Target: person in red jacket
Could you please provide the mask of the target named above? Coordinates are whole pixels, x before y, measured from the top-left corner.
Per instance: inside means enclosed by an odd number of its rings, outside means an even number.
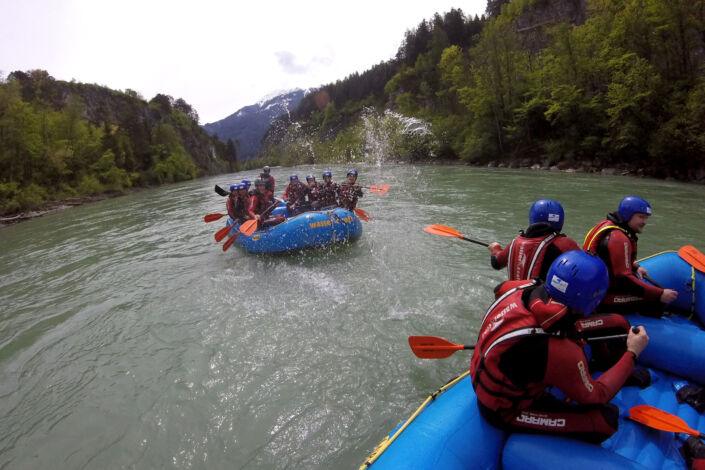
[[[645,200],[637,196],[626,196],[620,203],[616,212],[608,214],[606,219],[594,226],[587,234],[584,241],[583,249],[600,257],[608,267],[610,275],[610,285],[606,296],[598,310],[623,313],[638,312],[646,315],[659,316],[663,314],[664,306],[677,298],[677,291],[670,289],[662,289],[644,281],[643,277],[649,273],[637,264],[637,234],[642,232],[652,212],[651,205]]]
[[[338,201],[341,207],[350,211],[355,210],[359,197],[363,197],[362,187],[356,184],[358,173],[356,169],[350,169],[347,173],[347,180],[338,187]]]
[[[575,241],[561,233],[564,222],[564,210],[559,201],[542,199],[533,203],[529,212],[529,225],[526,231],[522,231],[513,241],[503,248],[496,242],[491,243],[488,248],[491,255],[491,264],[493,268],[498,270],[507,267],[509,280],[514,280],[538,278],[545,280],[548,269],[553,261],[561,254],[568,251],[580,249]]]
[[[320,199],[323,185],[317,182],[314,175],[310,174],[306,176],[306,180],[308,188],[308,200],[310,208],[316,210],[320,209],[322,207]]]
[[[320,188],[318,200],[320,208],[328,208],[338,206],[338,201],[337,199],[339,191],[339,185],[332,181],[332,173],[329,169],[322,173],[323,183]]]
[[[274,194],[275,192],[275,181],[274,177],[270,173],[271,171],[269,166],[264,166],[261,175],[260,173],[260,178],[265,184],[267,190]]]
[[[259,222],[259,227],[265,227],[277,225],[285,220],[284,216],[269,217],[270,212],[276,207],[276,202],[271,191],[266,188],[266,184],[263,180],[259,179],[255,181],[255,193],[251,196],[248,211],[248,215]]]
[[[291,215],[294,216],[306,211],[309,208],[307,198],[309,191],[309,187],[305,185],[301,182],[296,174],[292,174],[289,179],[290,181],[285,190],[283,196],[287,203],[287,206]]]
[[[230,193],[226,201],[227,212],[231,219],[238,223],[242,223],[246,220],[251,219],[248,213],[249,199],[245,185],[241,183],[237,184],[230,185]]]
[[[621,315],[606,315],[581,318],[593,312],[607,290],[609,279],[606,267],[601,259],[576,249],[561,255],[551,264],[545,285],[540,280],[506,281],[496,288],[496,300],[489,308],[482,321],[470,371],[480,413],[492,424],[508,431],[557,434],[598,443],[608,438],[617,430],[619,410],[609,402],[631,376],[636,359],[648,343],[648,336],[642,326],[635,333]],[[589,328],[593,325],[608,325],[621,331],[629,330],[626,345],[613,363],[603,365],[607,370],[597,379],[593,379],[583,348],[583,341],[574,336],[581,324]],[[549,387],[559,388],[575,404],[569,404],[547,393]]]

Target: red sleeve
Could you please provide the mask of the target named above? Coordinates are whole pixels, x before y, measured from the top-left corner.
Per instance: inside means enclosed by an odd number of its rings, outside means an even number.
[[[250,198],[248,208],[248,212],[249,216],[253,219],[255,219],[258,204],[257,203],[257,196],[253,195]]]
[[[283,191],[283,196],[282,196],[284,200],[288,200],[289,198],[289,191],[290,185],[287,185],[285,188],[284,193]]]
[[[491,254],[491,264],[494,269],[498,270],[503,268],[507,266],[508,262],[509,249],[512,243],[510,243],[502,249],[498,250]]]
[[[226,201],[226,207],[228,215],[233,219],[236,219],[234,208],[232,200],[230,196],[229,195]]]
[[[637,277],[633,269],[632,258],[633,260],[631,242],[625,234],[618,230],[613,230],[608,241],[608,248],[612,273],[615,279],[615,286],[619,289],[625,289],[629,292],[643,297],[648,301],[659,301],[664,289],[662,289],[648,284]]]
[[[559,250],[563,253],[570,251],[582,249],[580,247],[572,238],[563,235],[558,237],[557,237],[553,243]]]
[[[569,398],[581,404],[604,404],[610,401],[624,384],[634,368],[634,358],[630,352],[625,352],[619,361],[596,380],[592,379],[588,366],[588,361],[581,347],[572,340],[560,338],[549,338],[548,360],[546,370],[545,381],[547,385],[559,387]]]

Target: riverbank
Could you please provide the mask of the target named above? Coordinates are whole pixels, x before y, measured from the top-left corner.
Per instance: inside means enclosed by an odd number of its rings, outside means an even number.
[[[129,194],[145,188],[131,188],[131,189],[119,192],[115,191],[88,196],[74,197],[66,199],[48,202],[36,209],[22,212],[8,216],[0,217],[0,228],[6,226],[11,225],[67,209],[85,204],[113,198]]]

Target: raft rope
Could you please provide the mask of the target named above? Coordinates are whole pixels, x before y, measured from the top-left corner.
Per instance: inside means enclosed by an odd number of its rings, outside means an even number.
[[[385,436],[381,442],[376,447],[365,461],[359,468],[359,470],[364,470],[370,467],[398,437],[415,419],[426,407],[445,391],[453,386],[469,374],[469,369],[462,374],[451,380],[439,389],[427,397],[426,399],[419,407],[404,423],[390,438],[389,435]]]

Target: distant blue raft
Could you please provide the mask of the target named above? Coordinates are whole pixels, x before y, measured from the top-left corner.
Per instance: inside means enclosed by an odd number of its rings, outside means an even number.
[[[240,234],[235,242],[250,253],[267,253],[271,254],[302,250],[310,248],[320,248],[356,240],[362,235],[362,225],[359,219],[353,212],[340,208],[328,210],[307,212],[287,219],[278,225],[257,231],[249,237]],[[234,234],[239,226],[233,224],[233,220],[229,218],[227,225],[233,225],[230,235]],[[286,215],[285,208],[277,208],[274,215]]]

